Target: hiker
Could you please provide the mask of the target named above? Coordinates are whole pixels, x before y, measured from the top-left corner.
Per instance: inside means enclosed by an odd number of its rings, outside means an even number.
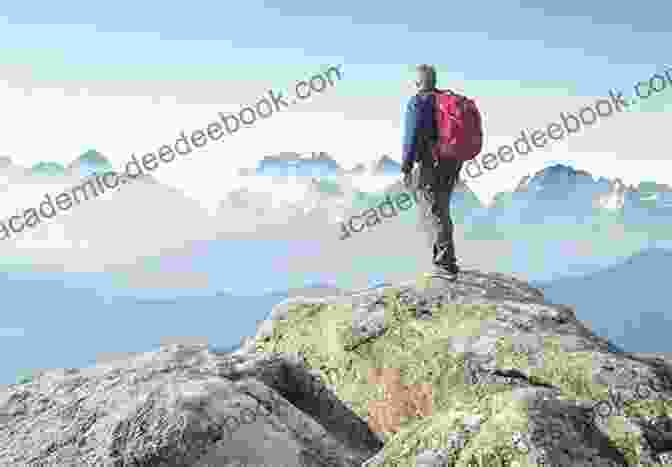
[[[402,155],[403,182],[406,188],[414,192],[421,224],[428,235],[433,251],[433,263],[441,274],[455,280],[459,272],[453,238],[453,225],[449,210],[451,195],[457,183],[464,162],[476,157],[482,149],[482,136],[481,116],[473,100],[448,90],[436,89],[436,71],[432,65],[418,65],[416,82],[417,94],[411,97],[406,107]]]

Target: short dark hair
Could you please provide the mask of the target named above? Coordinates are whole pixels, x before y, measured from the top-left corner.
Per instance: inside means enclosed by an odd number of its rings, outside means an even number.
[[[436,71],[433,65],[426,64],[421,64],[416,67],[416,70],[424,75],[432,88],[436,86]]]

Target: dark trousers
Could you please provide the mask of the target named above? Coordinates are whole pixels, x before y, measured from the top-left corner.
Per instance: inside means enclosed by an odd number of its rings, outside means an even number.
[[[420,225],[427,235],[428,243],[433,252],[433,264],[445,266],[456,265],[455,247],[453,237],[454,227],[450,214],[450,203],[453,192],[458,180],[463,161],[451,160],[443,160],[440,164],[422,163],[415,167],[412,180],[414,191],[414,195],[417,205]]]

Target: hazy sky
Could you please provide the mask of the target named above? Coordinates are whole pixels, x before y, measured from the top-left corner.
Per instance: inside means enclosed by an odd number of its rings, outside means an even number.
[[[669,61],[669,2],[653,1],[632,10],[599,3],[555,2],[541,7],[530,1],[504,0],[490,4],[438,2],[420,10],[414,4],[348,1],[320,3],[247,0],[235,4],[205,1],[178,7],[156,2],[119,1],[112,3],[68,2],[28,4],[13,2],[0,8],[0,74],[1,124],[0,155],[8,155],[17,164],[31,165],[46,159],[66,163],[91,147],[105,154],[115,166],[124,164],[133,152],[139,156],[175,140],[182,129],[188,133],[218,119],[217,112],[237,111],[243,106],[254,103],[270,89],[291,90],[296,82],[334,65],[343,64],[344,79],[332,88],[218,142],[210,142],[184,159],[161,166],[153,174],[211,208],[228,190],[234,170],[254,165],[260,157],[281,151],[328,151],[346,168],[388,153],[400,160],[400,110],[413,90],[408,85],[415,64],[425,62],[437,64],[441,87],[452,87],[477,99],[484,114],[487,150],[514,139],[522,128],[543,127],[557,119],[560,111],[574,112],[616,88],[631,96],[633,84],[665,69]],[[484,175],[471,186],[485,202],[499,191],[515,187],[521,177],[554,162],[568,162],[599,175],[622,178],[630,184],[646,178],[672,184],[672,162],[664,150],[672,105],[672,82],[667,89],[646,103],[648,112],[614,115],[575,136]]]

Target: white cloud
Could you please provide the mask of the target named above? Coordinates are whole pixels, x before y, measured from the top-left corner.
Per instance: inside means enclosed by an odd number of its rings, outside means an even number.
[[[29,166],[40,161],[52,160],[67,164],[86,149],[97,148],[118,168],[126,163],[133,152],[139,157],[166,144],[172,144],[183,129],[188,135],[218,119],[218,112],[234,112],[263,96],[266,84],[255,82],[250,84],[230,83],[217,89],[209,85],[173,88],[156,83],[156,90],[144,85],[128,86],[102,96],[93,84],[86,92],[66,92],[61,89],[34,88],[28,97],[21,88],[11,88],[0,81],[0,99],[14,112],[0,115],[0,123],[6,131],[0,144],[0,154],[8,154],[17,163]],[[209,141],[207,145],[158,168],[152,174],[159,180],[178,189],[199,202],[209,215],[214,215],[217,204],[236,183],[235,173],[241,167],[253,167],[263,156],[284,151],[325,151],[333,155],[344,168],[351,168],[358,162],[367,163],[386,153],[401,161],[400,104],[405,96],[340,97],[335,88],[331,94],[317,95],[293,108],[277,113],[216,142]],[[470,186],[485,203],[496,193],[514,188],[522,177],[542,168],[552,160],[576,160],[580,167],[599,175],[636,179],[655,179],[664,183],[672,183],[671,163],[664,153],[664,114],[612,115],[599,124],[524,157],[520,157],[470,182]],[[545,97],[497,96],[476,96],[484,116],[487,150],[496,150],[501,143],[510,143],[518,137],[521,129],[543,128],[559,119],[560,112],[575,112],[583,106],[592,104],[602,96]],[[12,195],[21,198],[25,206],[44,195],[26,187],[11,187]]]

